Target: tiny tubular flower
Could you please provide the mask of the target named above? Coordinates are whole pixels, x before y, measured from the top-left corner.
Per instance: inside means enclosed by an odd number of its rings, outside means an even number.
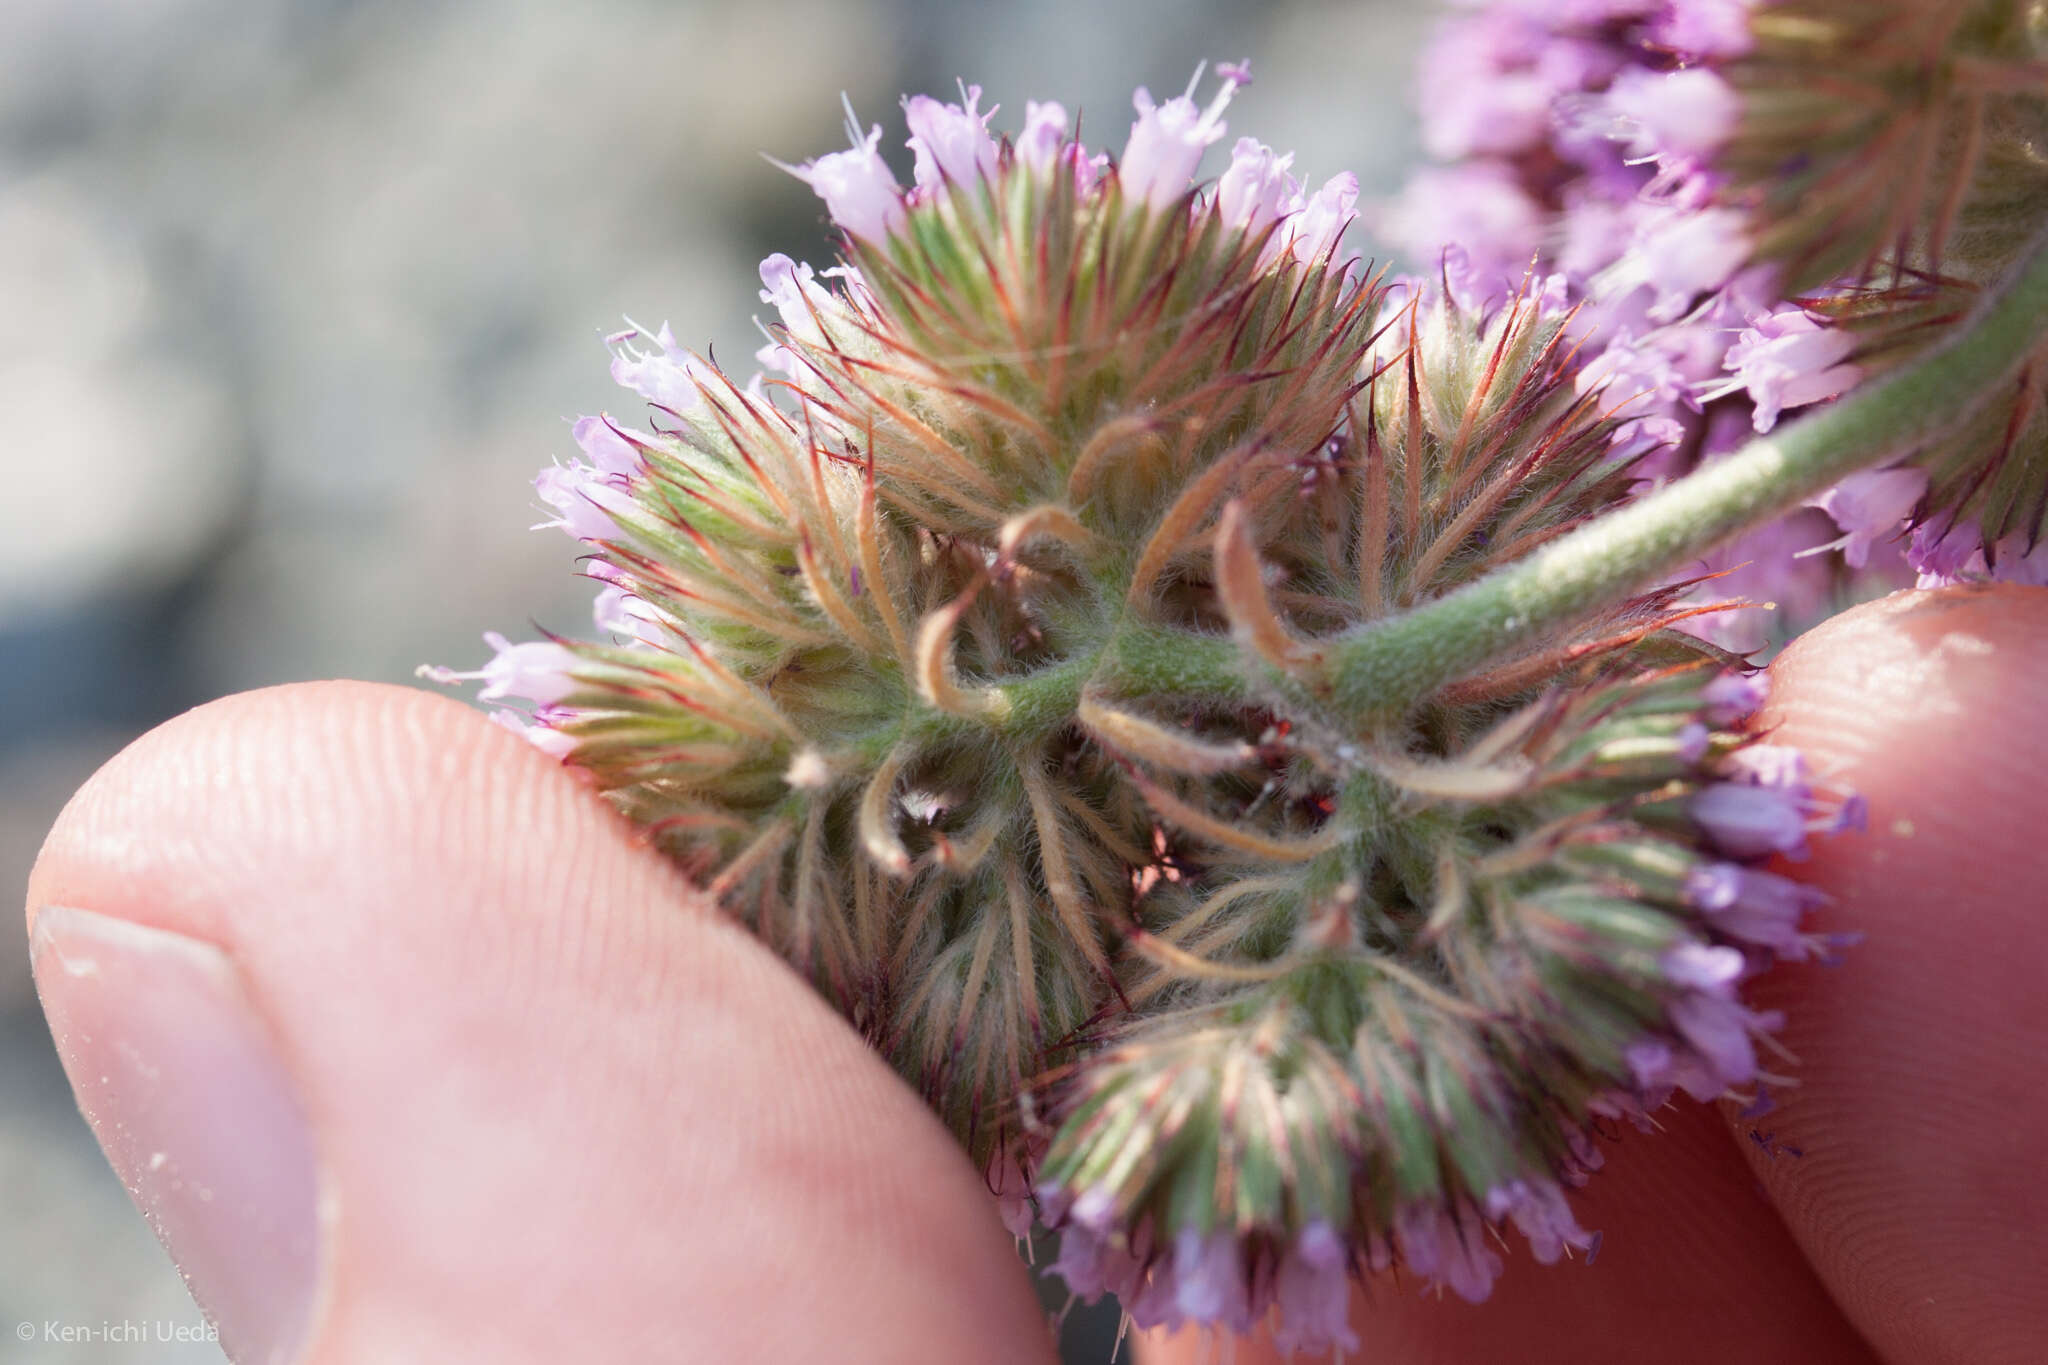
[[[512,642],[498,632],[485,632],[484,639],[496,653],[479,671],[460,672],[443,667],[421,669],[421,675],[442,683],[481,679],[484,685],[477,694],[481,701],[497,701],[513,696],[545,705],[563,701],[581,687],[574,674],[581,661],[569,647],[550,641]]]
[[[914,181],[920,189],[935,191],[948,185],[969,186],[996,173],[998,148],[986,125],[994,110],[981,114],[977,109],[982,87],[963,85],[961,105],[945,104],[924,95],[909,96],[904,102],[905,117],[911,134],[907,142],[914,156]]]
[[[901,189],[878,151],[882,128],[875,124],[863,138],[848,113],[850,149],[819,157],[798,167],[785,168],[809,185],[825,202],[827,213],[834,223],[858,239],[877,243],[902,226],[906,216]]]
[[[574,463],[545,467],[536,477],[533,484],[540,499],[558,514],[552,519],[535,525],[532,529],[560,528],[577,539],[594,542],[616,539],[620,531],[612,513],[630,508],[630,498],[612,482],[613,477],[591,466]]]
[[[1195,105],[1192,82],[1188,93],[1158,104],[1142,86],[1134,95],[1134,106],[1138,114],[1117,169],[1126,193],[1158,210],[1169,206],[1187,192],[1203,152],[1224,135],[1223,114],[1236,90],[1244,83],[1246,74],[1240,66],[1224,76],[1221,90],[1206,109]]]
[[[1902,467],[1853,473],[1824,493],[1811,504],[1830,515],[1844,535],[1824,548],[1840,548],[1845,562],[1858,568],[1867,562],[1872,548],[1878,541],[1903,535],[1906,522],[1928,491],[1929,476],[1919,468]]]

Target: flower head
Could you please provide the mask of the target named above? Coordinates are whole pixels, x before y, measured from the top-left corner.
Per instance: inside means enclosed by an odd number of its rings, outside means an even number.
[[[1390,1265],[1475,1300],[1490,1292],[1508,1227],[1544,1262],[1593,1250],[1565,1195],[1599,1164],[1599,1121],[1749,1081],[1769,1017],[1741,1003],[1746,976],[1802,949],[1797,904],[1750,864],[1847,818],[1852,804],[1743,729],[1759,698],[1754,681],[1719,677],[1724,656],[1672,630],[1688,613],[1657,585],[1413,698],[1339,685],[1343,650],[1628,499],[1655,424],[1684,425],[1719,354],[1700,342],[1731,315],[1666,281],[1697,326],[1654,337],[1574,308],[1577,283],[1445,251],[1432,276],[1384,290],[1343,243],[1359,187],[1342,173],[1309,192],[1284,154],[1243,138],[1212,192],[1193,180],[1245,70],[1231,65],[1209,105],[1146,97],[1119,163],[1083,147],[1056,106],[1032,104],[1006,153],[971,86],[956,103],[905,101],[917,181],[906,193],[881,164],[878,129],[799,169],[842,229],[843,262],[822,272],[778,253],[760,267],[773,384],[732,378],[658,331],[614,337],[614,368],[655,410],[647,431],[589,418],[572,429],[585,460],[544,471],[538,487],[598,581],[597,642],[508,644],[477,673],[431,672],[538,703],[529,727],[862,1030],[960,1138],[1022,1228],[1027,1197],[1063,1238],[1056,1269],[1083,1298],[1114,1292],[1137,1323],[1247,1329],[1271,1315],[1283,1343],[1349,1349],[1348,1280]],[[1604,82],[1595,42],[1548,79]],[[1604,375],[1580,364],[1592,327],[1609,346]],[[1637,314],[1669,300],[1638,288]]]

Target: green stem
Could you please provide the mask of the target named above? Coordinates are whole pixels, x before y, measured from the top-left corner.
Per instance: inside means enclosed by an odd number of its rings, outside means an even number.
[[[1689,560],[1790,509],[1849,474],[1886,463],[1960,423],[2013,381],[2048,329],[2048,233],[2037,238],[2005,281],[1947,341],[1917,361],[1762,440],[1559,540],[1530,556],[1447,596],[1396,617],[1350,631],[1331,648],[1331,679],[1337,703],[1356,713],[1400,711],[1446,683],[1512,656],[1673,574]]]
[[[1245,671],[1234,643],[1228,638],[1135,621],[1123,621],[1098,645],[1032,674],[1002,684],[1008,705],[997,727],[1012,737],[1039,736],[1070,723],[1084,689],[1094,686],[1116,696],[1153,695],[1186,695],[1219,701],[1239,699],[1246,690]],[[952,717],[935,722],[950,728],[967,728]],[[933,717],[941,714],[924,707]]]

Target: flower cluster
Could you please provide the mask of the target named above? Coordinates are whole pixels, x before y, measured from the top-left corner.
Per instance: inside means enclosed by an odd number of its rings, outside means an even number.
[[[1604,0],[1588,3],[1464,0],[1470,11],[1446,23],[1423,64],[1424,90],[1459,89],[1461,98],[1424,100],[1425,144],[1447,164],[1423,170],[1381,225],[1396,243],[1467,278],[1473,292],[1509,290],[1531,263],[1560,273],[1585,307],[1588,370],[1632,404],[1641,431],[1662,438],[1673,470],[1729,452],[1791,411],[1831,399],[1922,352],[2013,259],[2048,192],[2039,152],[2048,117],[2039,10],[2002,0]],[[1918,498],[1879,521],[1854,493],[1822,501],[1853,553],[1846,564],[1891,581],[1901,550],[1922,573],[1987,572],[2024,577],[2046,513],[2034,450],[2048,445],[2026,381],[2014,398],[1918,461],[1934,475]],[[1832,578],[1825,561],[1794,555],[1826,539],[1809,514],[1733,546],[1720,563],[1758,565],[1725,584],[1775,598],[1806,619],[1824,605]],[[1986,484],[1980,454],[2004,428],[2013,453]]]
[[[640,422],[594,415],[573,427],[580,457],[542,472],[535,491],[586,556],[603,643],[503,641],[479,672],[484,700],[531,702],[506,721],[585,774],[694,877],[808,977],[930,1101],[1028,1227],[1028,1206],[1064,1236],[1058,1269],[1083,1297],[1114,1290],[1141,1323],[1272,1324],[1285,1345],[1351,1347],[1344,1302],[1353,1274],[1391,1264],[1477,1299],[1499,1269],[1487,1229],[1514,1225],[1542,1261],[1593,1247],[1563,1195],[1600,1163],[1591,1124],[1756,1083],[1755,1037],[1774,1022],[1741,1004],[1740,984],[1778,958],[1808,957],[1810,892],[1761,865],[1857,818],[1859,807],[1745,728],[1762,692],[1739,662],[1675,628],[1704,610],[1653,586],[1414,698],[1345,684],[1345,652],[1386,622],[1442,601],[1625,501],[1670,434],[1615,344],[1587,367],[1573,283],[1533,276],[1493,289],[1466,270],[1384,289],[1344,243],[1357,185],[1341,174],[1312,189],[1274,149],[1240,138],[1213,186],[1194,179],[1245,70],[1226,66],[1215,97],[1139,95],[1121,156],[1091,152],[1056,105],[1030,103],[1014,136],[993,134],[978,88],[904,102],[913,183],[898,182],[874,129],[849,128],[850,148],[795,166],[842,232],[843,261],[822,272],[778,254],[761,265],[762,299],[778,313],[758,376],[740,384],[659,327],[612,336],[612,375],[648,406]]]
[[[1832,946],[1801,928],[1819,894],[1758,864],[1774,854],[1802,857],[1810,835],[1861,826],[1861,800],[1817,785],[1798,752],[1760,743],[1740,727],[1762,699],[1761,678],[1695,664],[1639,671],[1640,656],[1605,654],[1575,670],[1548,670],[1553,687],[1481,728],[1479,710],[1445,703],[1428,718],[1455,738],[1394,752],[1364,744],[1318,750],[1309,715],[1265,743],[1262,785],[1208,783],[1206,806],[1178,794],[1154,804],[1177,839],[1217,849],[1201,872],[1158,883],[1135,907],[1134,948],[1156,966],[1129,987],[1136,1013],[1100,1026],[1104,1050],[1060,1078],[1048,1105],[1063,1121],[1038,1166],[1041,1207],[1065,1232],[1058,1269],[1084,1297],[1112,1290],[1142,1327],[1214,1321],[1241,1332],[1274,1311],[1278,1341],[1305,1349],[1356,1348],[1345,1319],[1346,1273],[1401,1264],[1413,1275],[1478,1301],[1502,1268],[1490,1228],[1514,1226],[1540,1262],[1598,1246],[1564,1198],[1602,1162],[1593,1127],[1617,1117],[1642,1123],[1677,1090],[1703,1100],[1760,1083],[1755,1039],[1779,1021],[1742,1005],[1739,984],[1777,960],[1813,958]]]

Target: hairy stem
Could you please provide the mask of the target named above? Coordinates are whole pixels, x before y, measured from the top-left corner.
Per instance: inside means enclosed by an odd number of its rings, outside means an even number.
[[[1354,712],[1398,712],[1448,682],[1510,657],[1679,570],[1685,562],[1785,512],[1849,474],[1889,462],[1968,418],[2014,378],[2048,333],[2048,233],[2036,238],[2014,271],[1943,344],[1909,366],[1661,490],[1600,519],[1465,588],[1393,618],[1352,630],[1329,648],[1331,679],[1337,703]]]

